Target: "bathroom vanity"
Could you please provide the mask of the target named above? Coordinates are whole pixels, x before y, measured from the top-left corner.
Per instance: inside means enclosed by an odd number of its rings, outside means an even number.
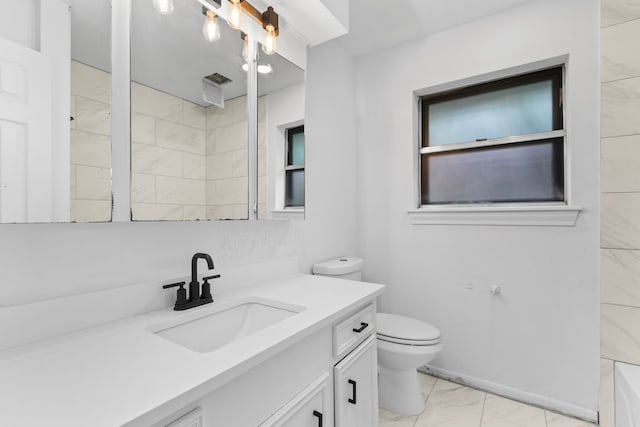
[[[321,426],[352,427],[377,425],[377,394],[375,330],[375,298],[384,290],[382,285],[306,275],[296,275],[287,279],[236,289],[216,295],[214,286],[214,303],[181,312],[165,309],[68,334],[4,354],[0,363],[0,425],[92,426],[170,426],[174,427],[217,426]]]

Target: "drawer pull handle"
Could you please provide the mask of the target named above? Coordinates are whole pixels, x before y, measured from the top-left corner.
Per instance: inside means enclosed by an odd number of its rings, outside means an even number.
[[[355,380],[348,379],[348,383],[352,385],[352,398],[348,399],[348,402],[355,405],[356,403],[357,384]]]
[[[369,325],[368,323],[362,322],[361,323],[359,328],[353,328],[353,332],[360,333],[366,329]]]
[[[323,427],[323,415],[321,412],[314,410],[313,413],[314,416],[318,418],[318,427]]]

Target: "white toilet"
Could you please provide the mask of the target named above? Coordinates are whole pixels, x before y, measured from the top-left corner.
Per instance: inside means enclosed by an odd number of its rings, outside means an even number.
[[[376,319],[377,335],[379,406],[390,411],[407,415],[415,415],[424,412],[425,405],[418,380],[417,368],[433,360],[442,349],[440,330],[422,321],[399,315],[384,313],[377,313]],[[362,260],[354,257],[345,257],[313,265],[313,274],[324,275],[353,280],[361,280]]]

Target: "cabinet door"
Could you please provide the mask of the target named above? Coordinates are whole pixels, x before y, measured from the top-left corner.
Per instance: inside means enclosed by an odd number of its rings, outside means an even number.
[[[334,367],[335,397],[335,427],[378,427],[378,401],[377,378],[377,352],[375,335],[372,335],[354,350]]]
[[[329,373],[325,373],[311,384],[263,423],[259,425],[262,427],[333,427],[333,415],[331,411],[330,401],[331,393],[329,379]]]

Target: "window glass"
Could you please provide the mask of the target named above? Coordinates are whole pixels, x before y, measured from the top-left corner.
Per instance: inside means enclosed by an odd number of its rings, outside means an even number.
[[[305,174],[303,169],[299,170],[294,170],[286,171],[286,184],[287,190],[285,203],[287,207],[304,206],[305,195],[304,180],[304,176]]]
[[[304,144],[305,140],[303,127],[301,131],[295,132],[289,131],[290,138],[288,156],[288,165],[304,165],[304,160],[305,149]]]
[[[564,177],[563,138],[557,138],[523,144],[512,144],[466,150],[459,150],[423,155],[422,162],[422,204],[428,204],[507,202],[525,202],[564,201]]]
[[[428,145],[433,146],[467,142],[479,139],[488,139],[545,132],[554,130],[553,121],[553,82],[549,80],[537,82],[464,97],[428,105]]]

